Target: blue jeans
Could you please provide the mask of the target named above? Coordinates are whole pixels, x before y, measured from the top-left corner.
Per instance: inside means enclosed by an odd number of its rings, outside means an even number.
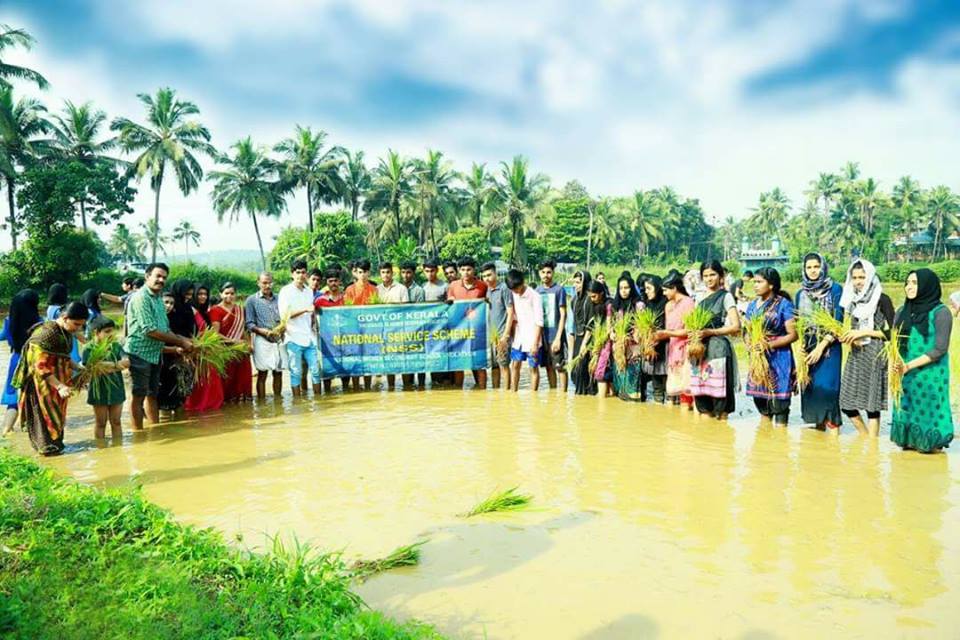
[[[289,342],[286,345],[290,372],[291,386],[295,388],[301,384],[301,379],[303,375],[302,364],[302,359],[305,359],[309,368],[313,384],[320,384],[321,376],[316,345],[311,343],[309,346],[302,346]]]

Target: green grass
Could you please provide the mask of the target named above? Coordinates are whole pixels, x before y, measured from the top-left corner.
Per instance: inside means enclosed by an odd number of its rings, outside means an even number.
[[[31,460],[0,447],[0,637],[20,640],[121,638],[131,640],[162,638],[297,638],[374,639],[438,638],[436,631],[417,623],[398,624],[367,608],[350,589],[352,573],[338,554],[322,553],[300,542],[286,545],[276,538],[269,552],[260,555],[228,546],[217,531],[180,525],[167,512],[145,500],[137,489],[106,492],[55,476]]]
[[[350,566],[357,578],[363,580],[375,574],[405,566],[414,566],[420,563],[420,547],[429,541],[423,540],[412,544],[399,547],[383,558],[372,560],[358,560]]]
[[[517,487],[500,492],[496,492],[478,504],[469,511],[459,515],[465,518],[487,513],[513,511],[517,511],[527,508],[532,500],[532,496],[524,494],[517,493]]]

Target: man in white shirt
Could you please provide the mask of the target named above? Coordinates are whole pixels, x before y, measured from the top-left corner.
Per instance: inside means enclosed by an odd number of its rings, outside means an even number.
[[[539,293],[525,285],[523,272],[513,269],[507,273],[506,285],[513,293],[514,324],[510,358],[511,362],[510,382],[513,391],[518,391],[521,363],[525,361],[529,364],[531,390],[537,390],[539,383],[539,367],[538,354],[540,349],[544,322],[542,301]]]
[[[321,377],[316,342],[316,323],[314,313],[314,292],[307,285],[307,263],[303,260],[295,260],[291,267],[292,282],[281,289],[278,298],[278,305],[281,318],[287,318],[284,340],[288,355],[292,390],[295,397],[301,396],[300,380],[304,373],[302,363],[305,360],[309,369],[313,384],[314,395],[319,395]]]

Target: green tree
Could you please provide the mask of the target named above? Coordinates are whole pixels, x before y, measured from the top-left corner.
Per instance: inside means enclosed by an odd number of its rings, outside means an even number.
[[[344,161],[342,149],[335,147],[325,150],[324,145],[327,135],[323,130],[314,132],[311,128],[297,125],[293,137],[285,139],[275,146],[274,150],[283,155],[281,177],[294,187],[305,187],[307,191],[308,231],[313,232],[314,209],[322,204],[329,204],[338,200],[342,191],[340,169]]]
[[[68,100],[65,104],[62,114],[54,115],[52,128],[53,138],[50,143],[52,153],[59,157],[79,162],[88,167],[101,163],[116,165],[120,161],[105,154],[116,147],[118,143],[116,136],[101,141],[101,132],[107,120],[106,112],[95,109],[90,102],[78,106]],[[86,199],[81,197],[79,205],[82,229],[87,231]]]
[[[353,153],[348,150],[344,150],[344,161],[341,165],[340,187],[341,191],[341,201],[350,208],[352,220],[357,221],[362,199],[371,187],[371,174],[364,162],[364,151]]]
[[[760,236],[756,239],[764,241],[780,237],[780,233],[789,218],[790,210],[790,201],[778,186],[771,191],[760,195],[758,206],[754,210],[749,222],[755,232]]]
[[[142,233],[138,236],[142,240],[142,244],[138,248],[141,253],[145,253],[149,249],[154,253],[151,262],[156,262],[156,253],[161,252],[166,255],[165,243],[168,241],[168,237],[164,235],[161,228],[157,223],[155,219],[140,224]]]
[[[108,250],[117,262],[135,262],[144,260],[144,256],[140,249],[141,245],[146,244],[138,234],[132,233],[126,225],[122,223],[118,223],[114,229],[108,244]]]
[[[418,248],[417,241],[413,238],[408,236],[404,236],[386,248],[384,252],[384,257],[396,265],[408,261],[416,261],[418,256]]]
[[[146,109],[146,124],[138,124],[127,118],[116,118],[111,125],[112,130],[119,132],[119,144],[124,151],[138,154],[131,166],[138,180],[149,173],[151,187],[155,193],[154,219],[155,227],[159,228],[160,210],[160,194],[166,171],[169,166],[176,175],[179,189],[185,196],[196,189],[204,174],[197,155],[215,156],[215,151],[210,142],[210,134],[206,126],[190,116],[199,115],[199,109],[194,103],[177,99],[175,90],[161,87],[154,96],[138,94],[139,99]],[[154,246],[151,250],[151,261],[155,261],[158,247]]]
[[[460,229],[446,236],[438,256],[443,260],[458,260],[463,257],[468,256],[474,257],[480,264],[492,258],[486,230],[479,226],[471,225]]]
[[[811,182],[807,194],[810,199],[815,202],[819,201],[823,203],[823,216],[829,216],[834,198],[840,193],[841,189],[840,180],[836,174],[820,172],[817,180]]]
[[[631,198],[621,198],[614,204],[622,214],[637,246],[637,261],[642,262],[652,241],[663,237],[664,229],[664,219],[669,208],[671,200],[677,201],[668,194],[666,198],[660,193],[653,191],[643,191],[637,190]]]
[[[7,86],[0,86],[0,176],[6,180],[8,207],[7,225],[10,230],[13,249],[17,249],[19,223],[15,199],[16,188],[21,170],[29,166],[44,149],[44,141],[39,137],[50,129],[50,124],[45,118],[46,108],[38,101],[27,97],[14,101],[12,90]]]
[[[902,176],[892,191],[891,203],[897,210],[895,225],[899,232],[910,234],[919,229],[924,218],[924,199],[925,195],[919,183],[910,176]]]
[[[498,197],[510,227],[510,258],[513,265],[521,269],[526,269],[528,265],[528,256],[525,233],[527,228],[535,223],[535,219],[546,199],[550,180],[542,174],[530,174],[528,160],[521,156],[515,156],[511,163],[501,162],[501,180],[498,185]]]
[[[879,212],[890,205],[890,199],[879,188],[878,184],[873,178],[854,183],[853,194],[866,238],[872,238],[875,230],[875,221]]]
[[[956,194],[952,193],[949,187],[943,185],[939,185],[930,190],[926,198],[926,211],[930,226],[934,233],[933,258],[936,259],[941,250],[945,259],[946,249],[945,239],[952,233],[960,228],[960,203]]]
[[[313,266],[323,269],[335,263],[344,264],[350,260],[365,256],[365,242],[366,230],[363,224],[352,219],[351,213],[343,211],[324,215],[322,224],[315,224],[313,233],[299,227],[287,227],[277,236],[269,258],[270,267],[279,272],[287,271],[294,260],[303,259]]]
[[[185,254],[189,259],[189,245],[191,242],[198,247],[200,243],[201,235],[192,224],[189,220],[182,220],[174,229],[172,233],[172,239],[175,241],[184,241]]]
[[[66,284],[68,288],[75,289],[105,264],[104,259],[109,253],[103,243],[93,234],[68,225],[63,227],[57,234],[29,234],[21,249],[12,251],[3,257],[2,262],[4,269],[18,274],[21,286],[25,281],[38,288],[44,288],[56,282]]]
[[[3,56],[5,50],[20,47],[29,51],[35,43],[35,39],[27,31],[0,23],[0,89],[11,89],[10,80],[16,79],[25,80],[36,84],[38,88],[43,89],[47,88],[48,84],[47,80],[38,72],[29,68],[10,64],[4,61]]]
[[[589,229],[590,209],[593,204],[586,198],[566,199],[562,198],[551,202],[553,214],[544,238],[548,254],[556,260],[579,263],[585,259],[586,254]]]
[[[472,215],[473,226],[480,227],[482,223],[482,214],[486,208],[494,203],[497,193],[497,187],[495,177],[487,171],[485,163],[472,163],[471,169],[464,177],[465,186],[463,191],[465,203]]]
[[[226,169],[209,172],[208,180],[214,181],[212,200],[220,222],[228,215],[231,223],[238,219],[241,211],[245,211],[252,220],[260,252],[263,269],[266,270],[266,256],[264,252],[258,223],[257,214],[278,217],[282,213],[286,206],[278,180],[278,166],[268,158],[263,150],[256,148],[249,136],[231,145],[234,153],[233,157],[223,154],[218,155],[217,163]]]
[[[377,167],[373,172],[370,190],[364,204],[365,211],[374,212],[381,212],[391,215],[392,219],[395,239],[399,240],[402,236],[402,230],[401,209],[403,202],[411,193],[411,178],[412,168],[409,162],[392,150],[388,150],[386,158],[381,158]],[[381,225],[380,238],[384,235],[387,220],[386,217]]]
[[[454,193],[454,182],[458,176],[449,163],[444,160],[442,152],[427,149],[427,156],[423,159],[415,159],[412,163],[411,197],[416,201],[420,213],[418,242],[421,248],[425,251],[429,241],[431,255],[437,256],[437,245],[435,235],[435,225],[439,212],[450,203]]]

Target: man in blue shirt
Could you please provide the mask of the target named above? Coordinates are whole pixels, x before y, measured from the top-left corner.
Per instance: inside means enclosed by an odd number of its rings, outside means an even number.
[[[544,316],[543,337],[540,358],[540,365],[546,367],[549,386],[552,390],[558,386],[562,392],[567,390],[566,356],[566,341],[564,337],[567,309],[567,296],[563,286],[554,282],[556,263],[552,260],[546,260],[538,266],[541,285],[537,287],[537,292],[541,295]]]

